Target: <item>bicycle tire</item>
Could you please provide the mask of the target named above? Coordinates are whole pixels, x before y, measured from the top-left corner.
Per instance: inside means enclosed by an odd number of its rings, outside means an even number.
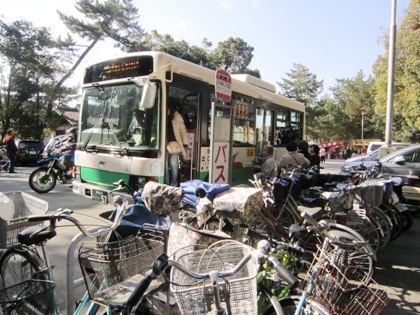
[[[382,246],[382,238],[381,233],[376,224],[372,222],[371,218],[367,215],[361,215],[355,211],[348,211],[343,218],[338,221],[358,232],[363,238],[363,239],[368,241],[371,246],[376,254],[378,253]]]
[[[380,229],[382,236],[382,245],[381,249],[383,249],[387,246],[391,239],[392,235],[392,231],[393,225],[391,219],[379,208],[375,207],[369,210],[369,216],[373,222],[377,224],[379,229]]]
[[[278,299],[271,291],[266,288],[262,286],[259,286],[259,294],[258,301],[259,309],[261,306],[262,310],[258,312],[265,315],[284,315],[284,313],[282,309],[282,307]],[[264,305],[267,304],[267,306]]]
[[[387,203],[382,203],[379,207],[391,220],[393,224],[392,233],[390,241],[397,239],[402,232],[402,220],[400,212],[393,206],[391,204]]]
[[[369,245],[355,245],[353,249],[349,251],[345,261],[346,263],[345,270],[342,270],[347,279],[355,285],[349,285],[348,290],[350,291],[364,285],[366,286],[370,283],[374,273],[375,267],[375,258]],[[348,229],[343,229],[338,223],[333,229],[329,230],[330,234],[340,241],[365,241],[356,233],[352,232]]]
[[[0,258],[0,288],[3,289],[27,280],[33,279],[48,280],[43,261],[34,253],[28,250],[19,248],[10,248],[5,251]]]

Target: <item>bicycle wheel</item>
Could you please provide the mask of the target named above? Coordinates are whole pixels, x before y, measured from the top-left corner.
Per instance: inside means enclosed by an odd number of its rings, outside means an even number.
[[[368,216],[376,225],[377,223],[378,228],[381,232],[382,240],[382,244],[381,249],[383,249],[387,246],[391,239],[392,235],[392,229],[393,225],[391,219],[379,208],[375,207],[371,209],[370,208]]]
[[[396,239],[402,232],[402,220],[400,212],[393,206],[387,203],[383,203],[378,207],[389,217],[393,224],[392,229],[392,233],[390,241],[392,241]]]
[[[24,281],[32,279],[47,280],[47,277],[43,267],[44,265],[41,259],[33,253],[23,249],[13,248],[5,251],[0,258],[0,289],[6,288]]]
[[[365,213],[361,213],[358,211],[353,210],[349,211],[342,215],[337,214],[337,217],[339,217],[339,222],[351,228],[357,232],[362,236],[364,240],[368,241],[375,253],[378,253],[381,248],[382,244],[382,238],[381,233],[377,225],[373,223],[369,217]]]
[[[347,244],[338,260],[337,261],[340,266],[337,266],[349,281],[348,290],[356,289],[364,285],[368,285],[373,277],[375,266],[375,259],[372,250],[368,244],[360,244],[360,242],[366,242],[365,240],[361,239],[359,235],[353,233],[348,229],[342,230],[338,224],[328,232],[336,239],[342,243]]]

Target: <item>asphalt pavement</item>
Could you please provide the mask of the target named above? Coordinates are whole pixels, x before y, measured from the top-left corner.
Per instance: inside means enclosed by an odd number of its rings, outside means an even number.
[[[381,314],[393,315],[412,314],[420,314],[420,216],[414,218],[414,223],[411,229],[392,242],[379,254],[375,276],[375,280],[380,284],[380,288],[386,291],[390,299],[389,307]],[[22,191],[48,201],[51,210],[59,208],[69,208],[75,211],[75,216],[85,224],[91,227],[99,226],[105,223],[98,215],[103,212],[112,209],[112,205],[104,205],[95,203],[89,199],[74,195],[68,185],[57,184],[56,188],[48,194],[38,194],[30,190],[28,183],[28,179],[33,167],[16,167],[17,174],[0,173],[0,191]],[[72,239],[78,232],[76,228],[61,221],[57,237],[48,242],[50,258],[55,267],[54,272],[58,288],[59,297],[62,302],[63,310],[65,310],[66,290],[66,253]],[[329,160],[322,164],[324,168],[321,173],[337,173],[343,160]],[[76,297],[84,291],[83,286],[75,290]],[[75,274],[81,276],[76,260]]]

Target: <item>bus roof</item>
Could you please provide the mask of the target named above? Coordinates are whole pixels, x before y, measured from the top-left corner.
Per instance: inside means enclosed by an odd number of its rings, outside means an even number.
[[[152,56],[154,61],[154,71],[151,75],[151,78],[157,77],[156,73],[166,68],[167,65],[173,73],[187,76],[194,79],[205,82],[214,86],[215,80],[215,71],[196,64],[168,54],[166,53],[154,51],[143,51],[141,52],[136,52],[119,55],[115,57],[102,60],[91,65],[99,64],[103,62],[115,60],[126,57],[145,56]],[[295,100],[290,99],[275,92],[275,86],[272,84],[247,74],[232,74],[232,91],[271,103],[294,109],[301,111],[305,111],[305,105]]]

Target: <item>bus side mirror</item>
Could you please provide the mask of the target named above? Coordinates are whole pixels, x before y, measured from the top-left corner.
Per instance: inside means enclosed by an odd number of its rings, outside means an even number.
[[[142,95],[139,106],[148,109],[152,108],[154,105],[156,96],[157,86],[155,83],[148,81],[143,87]]]

